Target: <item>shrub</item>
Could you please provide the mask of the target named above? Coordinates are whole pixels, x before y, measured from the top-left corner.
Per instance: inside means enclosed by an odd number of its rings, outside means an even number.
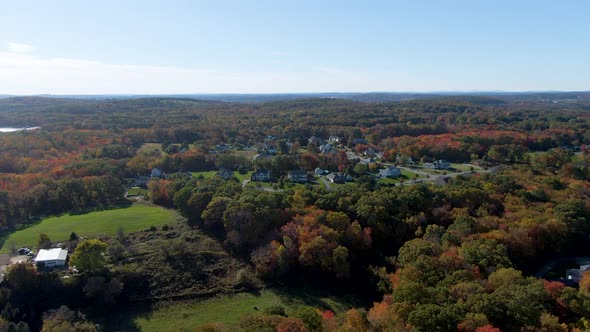
[[[253,278],[250,273],[245,269],[240,269],[236,274],[236,281],[239,286],[246,287],[246,288],[253,287],[255,283]]]
[[[264,308],[264,313],[271,315],[277,315],[287,317],[287,315],[285,311],[285,308],[279,305],[274,305],[276,306],[271,306],[265,309]]]

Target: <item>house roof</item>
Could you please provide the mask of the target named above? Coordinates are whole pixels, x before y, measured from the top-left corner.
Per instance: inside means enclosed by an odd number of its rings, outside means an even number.
[[[44,261],[59,260],[66,260],[68,252],[68,250],[59,248],[54,248],[46,250],[44,249],[39,250],[39,251],[35,259],[36,262]]]

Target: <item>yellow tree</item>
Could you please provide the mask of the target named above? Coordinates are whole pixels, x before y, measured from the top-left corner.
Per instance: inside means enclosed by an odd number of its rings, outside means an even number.
[[[97,239],[89,239],[83,241],[79,244],[70,258],[70,265],[75,266],[79,271],[91,272],[100,270],[104,267],[105,263],[104,253],[107,247],[107,244]]]

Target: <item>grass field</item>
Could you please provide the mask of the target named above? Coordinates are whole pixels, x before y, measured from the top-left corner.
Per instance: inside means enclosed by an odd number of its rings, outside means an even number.
[[[471,171],[473,167],[474,172],[481,169],[479,167],[463,164],[456,163],[452,163],[451,166],[452,169],[453,167],[456,171],[460,172],[464,172]]]
[[[426,168],[418,167],[414,169],[422,172],[431,174],[436,175],[442,175],[446,174],[455,173],[451,170],[442,170]]]
[[[175,212],[158,207],[141,204],[137,204],[130,207],[118,209],[95,212],[81,215],[66,215],[44,219],[39,223],[13,233],[8,236],[0,250],[1,254],[9,252],[11,247],[35,246],[40,233],[46,233],[52,241],[56,242],[69,239],[71,232],[75,232],[78,236],[87,237],[95,237],[101,235],[114,235],[121,226],[125,232],[132,232],[145,229],[151,226],[163,225],[172,222],[177,218]]]
[[[298,306],[307,304],[324,309],[331,309],[337,313],[347,310],[353,306],[340,298],[326,297],[319,297],[308,295],[290,295],[270,290],[263,290],[259,294],[243,293],[200,301],[175,304],[155,310],[146,316],[137,317],[134,321],[135,325],[142,331],[194,331],[197,327],[210,322],[219,322],[230,328],[237,326],[240,317],[246,314],[254,314],[258,312],[253,308],[256,307],[262,310],[271,306],[278,305],[284,306],[288,315]]]
[[[416,178],[416,175],[418,175],[418,179],[427,177],[425,176],[420,174],[404,169],[402,169],[401,172],[402,177],[405,179],[407,179],[412,180]]]
[[[191,172],[192,176],[196,178],[200,177],[201,176],[206,179],[213,178],[217,172],[218,171],[204,171],[200,172]]]
[[[235,177],[241,182],[245,180],[249,180],[251,177],[253,173],[253,171],[250,171],[245,174],[241,174],[238,172],[234,172]]]
[[[423,179],[427,177],[426,176],[421,174],[416,173],[412,171],[405,169],[401,169],[401,176],[398,178],[383,178],[379,179],[379,182],[387,184],[395,184],[399,183],[403,180],[404,181],[419,179]]]
[[[200,176],[202,176],[206,179],[213,178],[217,172],[218,171],[205,171],[201,172],[191,172],[192,176],[196,178]],[[245,174],[240,174],[239,172],[235,171],[233,173],[236,178],[241,182],[246,179],[250,179],[253,172],[249,172]]]
[[[139,187],[131,187],[133,188],[129,188],[128,192],[126,193],[130,196],[144,196],[147,194],[147,190]]]
[[[161,151],[159,152],[163,154],[165,153],[161,150],[161,144],[159,143],[145,143],[138,149],[137,154],[140,155],[151,155],[157,150]]]

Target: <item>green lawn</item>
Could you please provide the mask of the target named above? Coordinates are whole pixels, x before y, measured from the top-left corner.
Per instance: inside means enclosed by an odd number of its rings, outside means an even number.
[[[450,170],[444,170],[432,169],[428,168],[416,167],[415,169],[420,171],[423,172],[435,175],[442,175],[452,173],[454,172]]]
[[[96,212],[80,215],[67,215],[48,218],[43,220],[39,223],[13,233],[5,240],[0,252],[5,253],[9,252],[11,246],[19,247],[28,246],[35,246],[40,233],[46,233],[52,241],[56,242],[69,239],[71,232],[75,232],[78,236],[89,237],[95,237],[101,235],[114,235],[121,226],[125,232],[132,232],[142,230],[152,226],[167,224],[175,220],[176,214],[172,211],[153,206],[137,204],[127,208],[116,209]]]
[[[246,185],[248,186],[256,188],[273,188],[273,185],[275,185],[278,183],[267,182],[255,181],[251,181]]]
[[[212,322],[219,322],[228,327],[236,327],[240,317],[246,314],[254,314],[258,312],[253,307],[257,307],[261,311],[271,306],[278,305],[284,306],[288,315],[298,306],[311,302],[312,306],[324,309],[331,309],[337,313],[342,312],[353,306],[339,298],[327,297],[319,297],[308,295],[289,295],[270,290],[263,290],[259,294],[241,293],[234,295],[215,298],[197,302],[188,302],[175,304],[155,310],[146,316],[137,317],[134,321],[141,331],[193,331],[201,325]]]
[[[383,178],[379,179],[379,182],[387,184],[395,184],[400,183],[402,179],[405,181],[420,179],[426,178],[426,176],[421,174],[416,173],[412,171],[405,169],[401,169],[401,176],[398,178]]]
[[[213,178],[217,172],[218,171],[203,171],[201,172],[191,172],[192,176],[196,178],[197,178],[200,176],[202,176],[206,179]]]
[[[197,178],[202,175],[205,179],[213,178],[217,172],[218,171],[204,171],[202,172],[192,172],[190,173],[194,176],[193,177]],[[240,174],[239,172],[235,171],[234,170],[233,174],[241,183],[243,180],[250,179],[253,172],[249,172],[245,174]]]
[[[241,182],[245,180],[250,180],[253,173],[253,171],[250,171],[245,174],[241,174],[238,172],[234,172],[234,176]]]
[[[451,166],[452,169],[453,167],[456,171],[461,172],[466,172],[471,171],[472,166],[473,168],[473,170],[480,170],[480,168],[478,167],[473,166],[464,164],[456,163],[452,163]]]
[[[130,187],[127,193],[129,196],[142,196],[146,195],[147,191],[148,190],[138,187],[132,187],[131,189]]]
[[[140,155],[152,155],[156,150],[160,150],[160,153],[165,154],[161,149],[161,144],[159,143],[145,143],[138,149],[137,154]]]
[[[402,177],[406,178],[404,179],[412,180],[416,178],[416,175],[418,175],[417,179],[424,178],[425,178],[425,176],[405,169],[402,169],[401,172]]]

